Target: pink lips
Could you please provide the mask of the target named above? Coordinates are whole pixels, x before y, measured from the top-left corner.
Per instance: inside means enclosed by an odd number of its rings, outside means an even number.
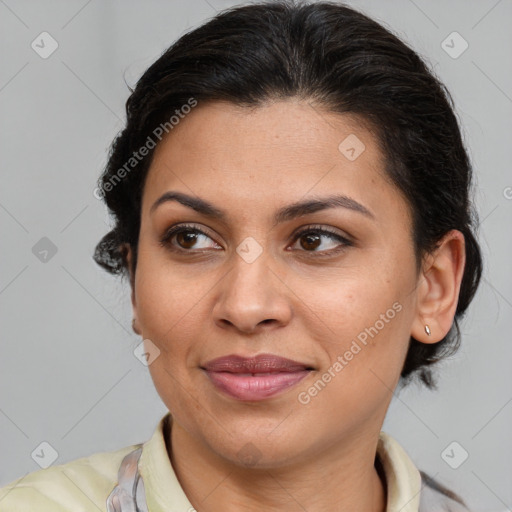
[[[293,386],[308,375],[311,369],[309,365],[270,354],[260,354],[252,358],[233,355],[221,357],[208,362],[203,367],[210,380],[218,389],[239,400],[245,400],[258,401],[275,395]]]

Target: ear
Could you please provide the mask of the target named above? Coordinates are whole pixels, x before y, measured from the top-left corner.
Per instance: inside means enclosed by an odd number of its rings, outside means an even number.
[[[464,236],[459,230],[451,230],[440,241],[435,251],[426,258],[423,264],[417,290],[417,312],[412,327],[411,335],[417,340],[424,343],[436,343],[444,338],[452,326],[456,310],[465,264],[465,243]],[[426,323],[429,327],[432,335],[427,335],[425,328]]]
[[[130,278],[131,298],[132,307],[133,313],[133,317],[132,328],[135,333],[141,335],[140,325],[138,325],[137,310],[136,300],[135,293],[135,276],[132,270],[132,263],[133,253],[130,244],[125,244],[123,248],[124,253],[128,268]]]

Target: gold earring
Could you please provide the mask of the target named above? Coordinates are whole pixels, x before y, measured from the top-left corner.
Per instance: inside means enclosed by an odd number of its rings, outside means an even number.
[[[425,331],[428,336],[432,335],[431,334],[431,331],[428,325],[429,324],[425,324]]]

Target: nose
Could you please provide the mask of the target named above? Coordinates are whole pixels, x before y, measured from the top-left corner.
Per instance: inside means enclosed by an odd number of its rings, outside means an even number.
[[[230,269],[219,284],[217,300],[213,309],[214,321],[219,327],[249,334],[279,328],[289,323],[292,315],[291,303],[289,299],[291,293],[276,270],[277,266],[270,256],[264,251],[255,261],[247,262],[237,253],[233,255]]]

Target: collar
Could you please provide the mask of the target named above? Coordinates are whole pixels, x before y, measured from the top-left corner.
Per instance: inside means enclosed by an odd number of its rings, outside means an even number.
[[[160,421],[151,438],[143,444],[138,466],[144,485],[148,509],[154,512],[185,512],[193,509],[178,480],[168,456],[165,440],[165,432],[169,432],[172,425],[172,416],[168,412]],[[420,503],[421,475],[405,451],[396,440],[387,433],[380,431],[377,449],[377,454],[385,474],[387,494],[387,501],[386,512],[418,512]]]
[[[420,503],[421,477],[420,473],[408,455],[399,443],[387,433],[381,431],[379,435],[379,439],[377,447],[377,455],[382,465],[385,474],[387,493],[387,501],[386,512],[418,512]]]

